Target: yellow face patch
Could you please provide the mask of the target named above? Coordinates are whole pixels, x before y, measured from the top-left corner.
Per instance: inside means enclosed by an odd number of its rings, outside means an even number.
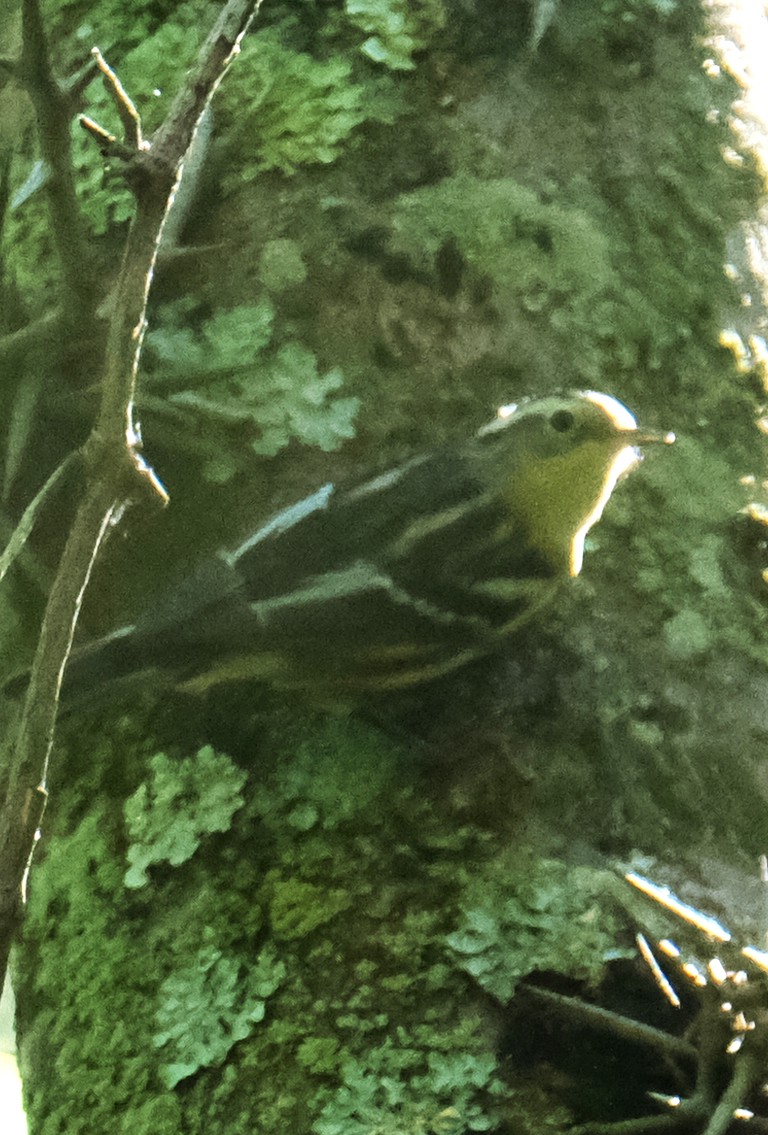
[[[574,576],[579,574],[582,564],[584,540],[588,531],[599,519],[619,477],[639,460],[639,454],[633,446],[622,443],[619,435],[613,438],[585,440],[568,452],[528,462],[515,471],[504,491],[510,505],[525,527],[528,540],[552,564],[556,571]]]

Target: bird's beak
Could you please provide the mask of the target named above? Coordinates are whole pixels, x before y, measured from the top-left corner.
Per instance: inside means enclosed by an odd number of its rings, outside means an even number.
[[[631,431],[632,435],[632,444],[642,446],[648,444],[663,444],[668,445],[673,444],[676,440],[676,434],[672,431],[661,432],[659,431],[648,431],[639,429],[635,431]]]

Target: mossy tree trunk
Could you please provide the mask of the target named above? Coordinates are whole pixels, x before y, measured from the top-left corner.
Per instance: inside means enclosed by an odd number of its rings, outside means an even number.
[[[89,630],[106,629],[208,548],[236,541],[277,506],[315,487],[474,428],[497,403],[567,387],[609,389],[651,424],[677,431],[679,441],[619,488],[592,542],[583,572],[548,619],[512,642],[506,654],[416,698],[377,704],[367,716],[339,717],[260,690],[236,690],[200,703],[139,694],[65,719],[49,785],[52,795],[15,966],[21,1046],[32,1135],[79,1132],[358,1135],[565,1130],[572,1118],[624,1117],[643,1103],[621,1094],[628,1068],[589,1043],[583,1063],[555,1045],[544,1011],[529,1018],[515,995],[531,973],[565,992],[611,984],[613,956],[632,990],[624,897],[610,864],[636,850],[693,875],[705,857],[745,870],[766,845],[763,757],[768,730],[762,526],[741,512],[763,489],[759,376],[720,344],[723,327],[740,330],[740,287],[722,271],[742,225],[756,212],[760,181],[727,126],[735,84],[705,56],[706,14],[694,0],[535,3],[375,2],[266,7],[218,101],[208,157],[158,269],[140,398],[145,443],[173,496],[167,515],[131,518],[131,539],[108,546],[84,614]],[[172,93],[216,4],[186,3],[89,11],[52,3],[48,17],[61,75],[74,73],[84,40],[100,42],[152,124],[154,90]],[[87,348],[77,330],[17,365],[19,389],[1,394],[11,431],[4,479],[9,512],[31,491],[41,453],[62,452],[89,420]],[[35,158],[24,97],[8,85],[0,109],[20,139],[4,245],[5,347],[61,286],[31,177]],[[114,264],[129,205],[86,149],[75,150],[84,208],[98,254]],[[34,621],[34,564],[5,593],[6,661],[10,670]],[[65,507],[41,531],[35,553],[43,575],[68,519]],[[81,100],[99,118],[101,93],[92,84]]]

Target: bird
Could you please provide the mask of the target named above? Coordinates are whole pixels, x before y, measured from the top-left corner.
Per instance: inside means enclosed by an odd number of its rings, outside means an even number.
[[[641,460],[644,445],[674,441],[674,435],[640,429],[633,414],[614,396],[593,391],[567,391],[500,408],[493,419],[465,440],[441,445],[347,488],[329,482],[265,522],[237,547],[209,557],[151,605],[136,621],[76,649],[69,660],[61,693],[64,702],[134,675],[154,676],[189,694],[206,695],[224,682],[265,682],[280,690],[302,690],[321,699],[354,698],[413,687],[435,680],[495,651],[554,598],[564,581],[581,573],[586,533],[600,518],[617,482]]]

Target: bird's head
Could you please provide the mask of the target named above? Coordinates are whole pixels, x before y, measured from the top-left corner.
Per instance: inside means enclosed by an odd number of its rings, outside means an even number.
[[[629,410],[612,395],[587,391],[547,397],[500,409],[497,418],[479,431],[482,457],[508,507],[512,521],[523,526],[529,541],[561,574],[577,575],[581,571],[585,536],[599,518],[618,480],[641,460],[643,445],[674,442],[674,434],[642,430]]]

